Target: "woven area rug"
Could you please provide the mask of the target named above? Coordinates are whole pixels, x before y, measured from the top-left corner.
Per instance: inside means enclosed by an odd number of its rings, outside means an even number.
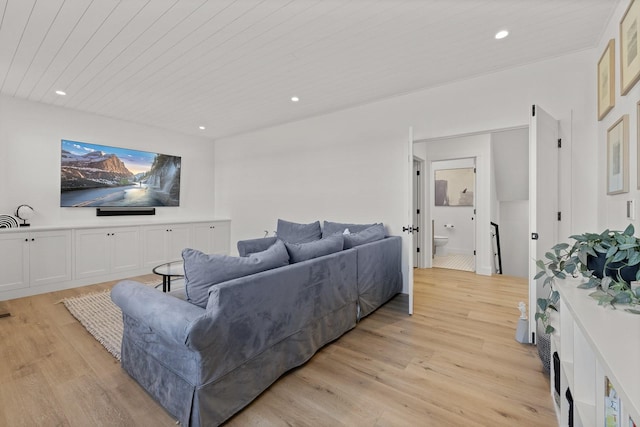
[[[110,353],[119,361],[123,330],[122,311],[111,301],[110,294],[110,290],[97,292],[64,299],[62,302],[68,310],[87,330],[94,338],[104,346],[106,350]],[[140,283],[155,287],[161,279],[159,278]]]

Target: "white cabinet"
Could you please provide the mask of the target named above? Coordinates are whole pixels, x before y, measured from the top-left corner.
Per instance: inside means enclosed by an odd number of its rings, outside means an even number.
[[[139,226],[130,227],[85,229],[75,230],[75,278],[79,279],[130,271],[134,271],[140,268],[140,251]]]
[[[194,235],[192,248],[196,249],[208,254],[229,254],[230,248],[230,225],[229,221],[214,221],[216,222],[198,223],[194,224]]]
[[[0,255],[2,262],[2,273],[0,277],[0,291],[18,289],[46,285],[71,280],[71,230],[58,230],[56,231],[18,232],[5,234],[0,236]]]
[[[640,316],[625,312],[624,305],[619,305],[616,310],[599,306],[589,295],[592,291],[576,288],[580,281],[569,279],[556,284],[560,295],[560,313],[554,324],[556,330],[552,336],[551,345],[551,354],[557,353],[559,360],[559,373],[555,368],[553,362],[551,372],[551,389],[555,402],[559,425],[567,427],[571,405],[566,397],[569,389],[572,399],[573,426],[604,426],[606,413],[605,382],[608,380],[616,391],[619,398],[619,411],[616,417],[620,426],[629,426],[631,420],[640,426],[640,342]],[[555,387],[556,377],[559,381],[560,391],[556,396]]]
[[[153,267],[171,261],[180,260],[183,249],[189,247],[197,248],[207,253],[228,253],[230,248],[230,220],[218,220],[204,221],[193,221],[147,224],[123,223],[90,225],[74,227],[34,227],[15,229],[0,229],[0,301],[80,286],[127,278],[151,273]]]
[[[184,248],[190,247],[193,229],[192,224],[166,224],[162,225],[146,226],[142,227],[143,263],[144,267],[153,267],[163,263],[181,259],[181,253]]]

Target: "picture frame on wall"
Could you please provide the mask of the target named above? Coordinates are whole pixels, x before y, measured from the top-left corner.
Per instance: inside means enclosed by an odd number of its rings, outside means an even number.
[[[615,40],[611,39],[608,43],[598,63],[597,69],[598,75],[597,81],[598,83],[598,120],[602,120],[615,105]]]
[[[629,147],[629,117],[626,113],[610,127],[607,132],[607,195],[613,195],[629,192]]]
[[[636,83],[640,77],[640,42],[639,38],[640,28],[640,0],[631,0],[629,5],[624,14],[620,23],[620,73],[621,95],[626,95]]]

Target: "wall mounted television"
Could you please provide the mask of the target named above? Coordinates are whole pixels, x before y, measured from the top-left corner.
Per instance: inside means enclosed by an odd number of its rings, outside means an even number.
[[[146,207],[179,206],[180,198],[180,185],[181,157],[135,150],[67,140],[61,140],[61,186],[60,207]]]

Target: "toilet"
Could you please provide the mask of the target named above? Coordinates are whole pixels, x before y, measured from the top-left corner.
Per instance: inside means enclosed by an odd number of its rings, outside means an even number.
[[[447,255],[446,245],[447,245],[449,239],[448,236],[434,236],[434,241],[436,250],[435,255],[438,256],[443,256]]]

